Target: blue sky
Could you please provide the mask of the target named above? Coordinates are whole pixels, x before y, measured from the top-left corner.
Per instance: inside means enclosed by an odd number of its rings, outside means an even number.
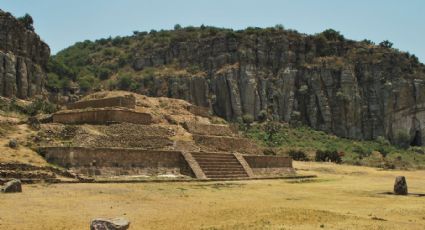
[[[402,1],[398,0],[299,0],[263,0],[259,1],[247,0],[136,0],[25,0],[0,0],[0,9],[10,12],[17,17],[28,13],[34,17],[36,31],[50,46],[54,53],[73,44],[78,41],[91,40],[112,36],[131,35],[133,30],[148,31],[152,29],[171,29],[177,22],[183,26],[193,25],[198,26],[202,24],[237,29],[241,29],[251,26],[266,27],[282,24],[287,28],[295,29],[302,33],[314,34],[330,28],[340,31],[347,38],[358,40],[366,38],[378,43],[383,40],[388,39],[394,43],[394,47],[415,54],[421,61],[425,63],[425,0]]]

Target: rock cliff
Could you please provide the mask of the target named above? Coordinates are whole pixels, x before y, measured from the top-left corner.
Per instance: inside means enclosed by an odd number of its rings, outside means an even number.
[[[29,98],[42,93],[46,74],[45,71],[50,54],[50,49],[39,37],[36,33],[25,28],[22,22],[19,21],[9,13],[0,10],[0,95],[7,97]]]
[[[236,120],[247,114],[259,120],[267,118],[293,123],[301,123],[343,137],[357,139],[374,139],[381,136],[393,141],[406,136],[413,145],[422,145],[425,141],[425,68],[415,56],[390,48],[386,44],[374,45],[368,41],[358,42],[346,39],[336,31],[329,30],[317,35],[307,35],[278,28],[258,29],[254,28],[238,31],[208,28],[189,28],[177,30],[136,34],[132,37],[120,38],[81,43],[58,54],[57,59],[69,64],[73,61],[65,58],[67,53],[74,52],[79,47],[92,54],[87,61],[93,65],[116,64],[112,71],[119,72],[131,66],[133,70],[129,72],[133,81],[129,89],[152,96],[163,96],[184,99],[201,106],[210,106],[214,113],[229,120]],[[159,74],[151,69],[159,69],[169,66],[187,71],[183,74],[164,73]],[[108,51],[105,59],[99,54],[99,50],[104,50],[121,48],[122,53],[130,54],[123,60],[119,52]]]

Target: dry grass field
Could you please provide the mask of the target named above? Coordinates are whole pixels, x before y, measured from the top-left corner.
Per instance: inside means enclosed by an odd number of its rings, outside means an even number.
[[[125,217],[131,221],[131,229],[346,229],[425,229],[425,196],[412,195],[406,196],[398,196],[383,194],[391,191],[396,175],[405,175],[409,186],[409,192],[418,194],[425,193],[425,171],[382,171],[378,169],[356,166],[337,165],[325,163],[305,163],[295,162],[295,166],[300,174],[316,174],[319,178],[299,180],[264,180],[231,182],[185,183],[98,184],[48,184],[25,185],[21,194],[0,194],[0,229],[88,229],[90,220],[95,217]]]

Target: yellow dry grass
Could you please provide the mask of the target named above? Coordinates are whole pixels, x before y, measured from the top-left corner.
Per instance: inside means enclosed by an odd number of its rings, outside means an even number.
[[[7,126],[3,132],[0,136],[0,163],[23,163],[42,166],[47,165],[47,163],[43,158],[30,148],[25,145],[31,139],[30,136],[36,133],[32,130],[25,124],[12,124]],[[17,139],[19,145],[17,149],[13,149],[8,146],[9,141],[13,139]],[[4,126],[4,123],[1,124]]]
[[[295,166],[300,173],[317,174],[319,178],[312,180],[296,180],[292,181],[278,180],[245,181],[233,182],[117,184],[66,184],[44,185],[25,185],[21,194],[0,194],[0,229],[88,229],[90,219],[97,217],[112,217],[123,216],[131,221],[131,229],[322,229],[425,229],[425,197],[385,195],[381,193],[392,191],[395,175],[406,175],[409,186],[409,191],[413,193],[425,193],[425,171],[381,171],[373,168],[338,165],[323,163],[302,163],[296,162]]]

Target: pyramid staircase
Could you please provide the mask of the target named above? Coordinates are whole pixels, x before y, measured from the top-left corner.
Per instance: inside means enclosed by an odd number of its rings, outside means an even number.
[[[247,178],[249,177],[247,173],[244,168],[236,157],[232,154],[218,153],[213,153],[195,152],[191,153],[194,159],[195,159],[207,178],[212,179],[237,178]]]
[[[140,145],[127,147],[116,144],[112,147],[106,145],[85,147],[81,146],[69,147],[51,147],[42,149],[47,160],[68,168],[75,167],[82,169],[89,167],[94,167],[108,174],[110,170],[128,170],[129,174],[137,173],[138,167],[144,168],[155,167],[175,168],[177,164],[181,174],[201,179],[247,179],[257,177],[261,169],[292,168],[292,160],[284,157],[276,157],[271,159],[267,156],[263,156],[259,147],[246,138],[240,137],[226,125],[208,124],[197,122],[187,122],[182,125],[192,137],[192,141],[180,141],[189,143],[193,148],[179,148],[175,140],[171,148],[148,147],[145,142],[134,140]],[[57,123],[69,124],[104,123],[108,124],[115,123],[133,123],[149,126],[153,124],[151,114],[139,113],[134,110],[135,102],[135,97],[127,97],[123,99],[119,98],[99,99],[86,101],[69,106],[70,110],[54,114],[53,121]]]

